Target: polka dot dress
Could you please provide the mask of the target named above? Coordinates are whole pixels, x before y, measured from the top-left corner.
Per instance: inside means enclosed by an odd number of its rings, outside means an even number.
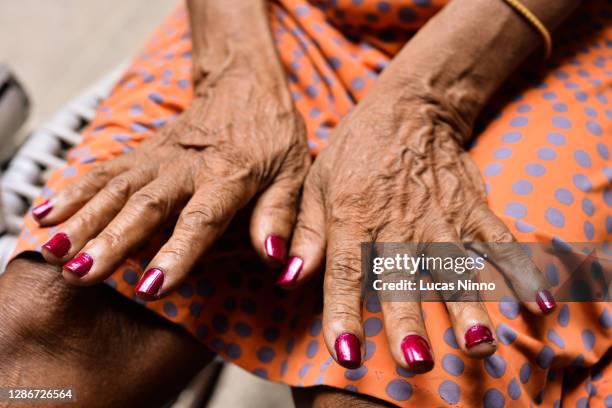
[[[180,288],[163,300],[142,304],[175,324],[180,325],[220,355],[260,377],[297,386],[324,384],[380,398],[401,406],[526,407],[539,404],[549,407],[612,407],[611,356],[612,313],[609,303],[564,303],[547,319],[531,315],[510,298],[486,304],[500,344],[497,352],[483,361],[464,358],[454,336],[443,304],[424,303],[425,322],[435,350],[435,369],[419,377],[394,365],[385,338],[380,305],[374,295],[364,300],[366,355],[363,367],[348,371],[332,361],[323,342],[321,322],[321,281],[314,281],[305,289],[289,293],[274,287],[275,273],[263,267],[252,250],[246,229],[249,213],[244,210]],[[594,0],[581,7],[563,31],[555,33],[556,51],[549,61],[522,67],[490,103],[470,151],[486,182],[489,205],[521,241],[542,242],[552,241],[603,242],[607,251],[612,228],[612,167],[609,154],[612,149],[612,37],[609,2]],[[364,95],[403,43],[445,4],[437,0],[283,0],[271,6],[270,16],[273,33],[297,108],[306,120],[309,142],[313,157],[324,147],[334,127]],[[190,105],[192,99],[190,34],[185,10],[182,5],[156,32],[100,108],[81,145],[70,151],[68,167],[54,173],[40,200],[82,176],[96,164],[128,152]],[[134,287],[145,266],[166,239],[167,233],[158,236],[121,266],[106,283],[134,301]],[[28,216],[16,253],[38,249],[56,229],[42,229]],[[553,287],[559,284],[558,270],[551,264],[543,271]]]

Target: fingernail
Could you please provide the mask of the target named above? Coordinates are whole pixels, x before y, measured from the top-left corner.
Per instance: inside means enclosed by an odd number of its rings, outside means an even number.
[[[40,220],[44,218],[53,208],[53,204],[48,200],[45,201],[45,202],[33,208],[31,212],[33,216],[36,220]]]
[[[466,347],[471,348],[482,343],[493,343],[494,341],[491,331],[488,327],[481,325],[474,325],[468,329],[465,335],[465,339]]]
[[[87,274],[91,268],[94,262],[92,257],[86,253],[81,253],[66,263],[66,264],[62,267],[80,278]]]
[[[346,368],[353,369],[360,367],[361,363],[361,348],[359,339],[353,333],[344,333],[337,337],[335,344],[335,350],[339,364]]]
[[[427,341],[422,337],[418,335],[408,335],[402,340],[401,347],[403,353],[406,361],[411,371],[418,373],[423,373],[431,370],[434,365],[430,347]]]
[[[66,255],[66,253],[71,249],[71,243],[69,238],[67,234],[61,232],[56,234],[42,246],[56,257],[60,258]]]
[[[161,269],[153,268],[146,271],[141,278],[136,287],[136,293],[138,296],[148,300],[155,298],[164,281],[164,273]]]
[[[301,273],[304,262],[301,258],[295,256],[291,256],[289,260],[281,275],[277,281],[277,285],[284,286],[289,286],[293,284],[297,279]]]
[[[267,256],[276,260],[282,263],[286,262],[285,261],[286,247],[286,241],[281,237],[274,235],[269,235],[266,239],[264,244],[265,250]]]
[[[536,301],[539,307],[543,313],[547,314],[553,311],[556,306],[556,303],[553,296],[547,289],[542,289],[536,293]]]

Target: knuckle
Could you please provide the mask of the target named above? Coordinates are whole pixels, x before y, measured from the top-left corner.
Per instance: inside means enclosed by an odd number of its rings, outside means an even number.
[[[100,243],[103,246],[107,248],[113,250],[111,249],[119,248],[123,242],[124,242],[122,238],[123,234],[119,231],[112,229],[107,229],[100,233],[96,239],[96,244]]]
[[[124,200],[128,198],[131,193],[132,189],[132,184],[130,180],[126,177],[116,177],[110,181],[107,185],[105,190],[113,197]]]
[[[160,193],[156,193],[149,191],[142,191],[132,196],[132,201],[135,206],[145,211],[149,214],[165,215],[167,211],[167,204],[165,199]]]
[[[181,215],[181,219],[180,222],[181,228],[191,231],[200,231],[205,228],[215,228],[220,227],[223,223],[223,209],[217,206],[207,205],[197,205],[185,209]]]
[[[411,310],[407,311],[403,311],[392,318],[394,327],[401,328],[412,330],[419,328],[423,325],[422,317],[418,310]]]

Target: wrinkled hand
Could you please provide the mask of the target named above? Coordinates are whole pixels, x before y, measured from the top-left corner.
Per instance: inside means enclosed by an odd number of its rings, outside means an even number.
[[[476,241],[489,242],[512,242],[514,238],[506,227],[487,206],[484,186],[477,167],[460,143],[469,135],[464,124],[454,114],[425,98],[394,99],[389,95],[382,96],[371,93],[338,127],[329,146],[317,158],[306,180],[300,212],[291,247],[289,265],[279,283],[290,288],[312,276],[325,258],[324,302],[323,323],[325,341],[332,356],[342,365],[351,368],[360,365],[364,342],[362,319],[362,281],[360,242],[456,243]],[[385,328],[393,357],[399,365],[415,372],[429,371],[433,366],[432,352],[422,317],[420,302],[385,301],[381,299]],[[468,302],[446,301],[446,305],[459,346],[467,355],[481,357],[494,353],[496,346],[493,327],[484,305],[477,300]],[[503,258],[512,261],[501,265],[521,299],[536,299],[537,291],[546,286],[540,273],[524,254],[512,253]],[[526,305],[533,313],[542,313],[534,301]],[[434,279],[439,281],[447,278],[432,273]]]
[[[137,293],[146,298],[158,297],[175,288],[189,272],[196,261],[225,229],[235,213],[258,194],[250,228],[253,245],[265,261],[279,263],[284,261],[286,251],[283,241],[289,239],[295,221],[299,192],[310,163],[303,122],[293,106],[290,96],[283,83],[279,86],[266,86],[247,76],[229,74],[225,78],[217,79],[195,98],[189,109],[132,152],[96,166],[83,178],[54,195],[50,200],[52,210],[38,221],[44,226],[61,224],[59,231],[67,235],[71,246],[64,254],[62,245],[44,245],[43,254],[47,261],[64,266],[64,277],[74,284],[92,284],[107,278],[130,252],[147,240],[168,219],[180,213],[173,234],[150,263],[149,268],[158,270],[144,276],[145,283],[137,288]]]

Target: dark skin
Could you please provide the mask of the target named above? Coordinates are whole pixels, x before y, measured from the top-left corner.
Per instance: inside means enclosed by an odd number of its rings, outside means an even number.
[[[256,251],[272,264],[263,247],[269,233],[288,239],[294,233],[289,254],[304,259],[304,268],[293,285],[298,285],[316,272],[326,254],[325,279],[324,336],[331,355],[337,359],[333,344],[339,333],[350,332],[362,340],[359,253],[359,242],[366,240],[393,241],[455,241],[480,239],[498,242],[513,241],[512,235],[486,206],[481,178],[463,147],[481,108],[504,80],[541,41],[539,35],[502,1],[456,0],[433,18],[400,52],[378,80],[374,88],[338,126],[329,145],[310,169],[302,121],[293,107],[269,32],[264,2],[246,2],[229,9],[220,1],[190,1],[193,31],[196,98],[191,109],[128,157],[106,163],[101,170],[52,198],[53,209],[41,222],[44,226],[57,225],[71,237],[72,249],[60,259],[47,251],[42,254],[53,267],[30,260],[14,260],[0,281],[0,305],[8,310],[0,314],[0,351],[11,352],[19,344],[28,344],[0,369],[11,374],[10,385],[47,384],[50,373],[66,371],[65,380],[81,391],[111,380],[112,402],[129,402],[150,396],[169,372],[193,373],[208,356],[189,336],[164,322],[149,323],[143,310],[134,311],[127,305],[101,307],[111,296],[104,288],[93,288],[97,296],[84,298],[72,284],[89,285],[102,281],[142,238],[132,224],[143,225],[137,215],[143,212],[157,215],[145,225],[152,230],[188,201],[171,239],[150,264],[166,272],[165,284],[155,296],[163,296],[184,278],[195,261],[223,231],[235,212],[259,193],[250,229]],[[398,343],[412,332],[427,338],[418,302],[382,304],[391,353],[399,366],[408,367]],[[448,303],[447,307],[458,339],[462,339],[466,328],[476,323],[492,326],[484,306],[479,303]],[[550,28],[557,26],[577,5],[575,0],[551,2],[532,0],[522,2]],[[299,392],[299,398],[314,406],[350,406],[357,400],[376,407],[380,402],[319,388]],[[123,351],[131,369],[115,373],[107,363],[92,371],[82,350],[113,346]],[[65,283],[56,276],[58,267],[80,251],[91,252],[95,266],[81,279],[64,270]],[[544,285],[538,271],[525,263],[521,275],[509,275],[525,293],[534,293]],[[97,336],[70,336],[51,346],[36,340],[50,336],[68,322],[78,334],[94,322]],[[495,352],[495,341],[468,349],[460,342],[461,349],[471,357],[482,357]],[[50,297],[37,285],[28,284],[27,277],[49,281],[61,296]],[[145,361],[134,357],[144,343],[153,359]],[[84,400],[94,405],[100,397],[83,391]],[[76,350],[62,361],[54,355],[65,349]],[[170,188],[169,180],[178,177],[190,182]],[[305,177],[302,204],[296,212],[297,197]],[[533,313],[541,313],[533,301],[525,305]],[[32,309],[31,298],[39,295],[41,303]],[[181,377],[170,388],[177,389],[187,380]],[[87,303],[87,318],[77,313]],[[143,381],[141,388],[130,386],[136,381]],[[30,327],[43,332],[33,336]],[[118,173],[130,174],[117,181]],[[167,156],[182,158],[164,162]],[[367,152],[368,160],[359,160]]]

